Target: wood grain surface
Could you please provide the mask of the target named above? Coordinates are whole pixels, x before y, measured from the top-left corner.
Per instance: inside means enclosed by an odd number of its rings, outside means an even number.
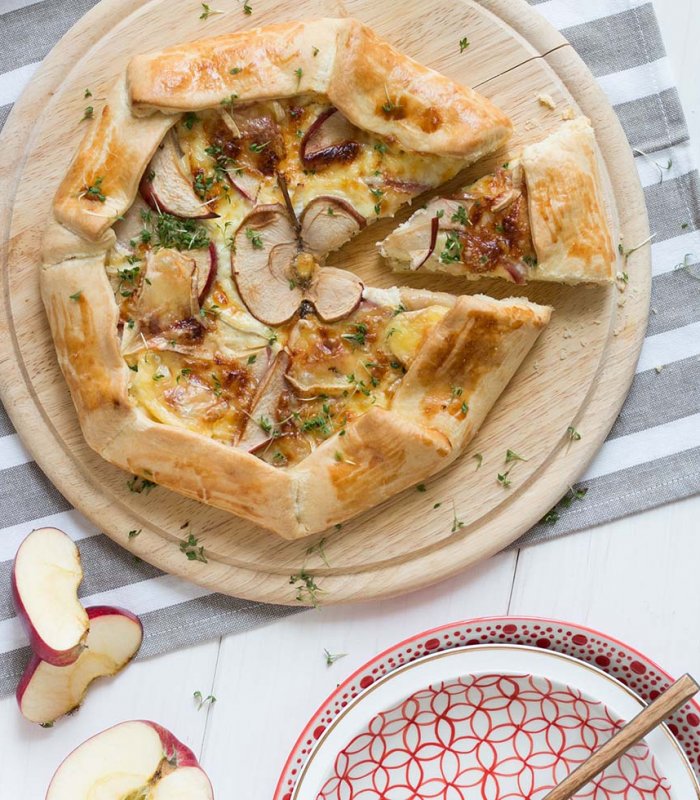
[[[498,297],[517,293],[555,306],[553,321],[495,407],[466,456],[429,482],[426,493],[409,490],[325,536],[326,563],[305,551],[322,537],[287,543],[252,525],[158,487],[148,495],[133,495],[125,486],[129,476],[103,461],[86,446],[56,360],[38,292],[38,247],[53,192],[77,144],[86,87],[99,99],[132,53],[249,26],[250,20],[238,9],[201,21],[196,9],[173,17],[165,0],[146,3],[103,0],[67,35],[47,59],[11,115],[0,140],[18,159],[4,165],[0,185],[7,202],[2,215],[3,258],[0,354],[3,370],[2,399],[31,454],[64,495],[116,541],[159,567],[225,593],[278,603],[296,603],[289,577],[304,567],[320,587],[319,602],[332,603],[398,594],[438,581],[503,548],[540,518],[561,497],[585,467],[605,437],[628,390],[645,327],[649,298],[650,272],[647,248],[634,253],[624,266],[635,288],[531,286],[524,289],[494,282],[466,285],[457,279],[440,276],[400,276],[403,282],[456,292],[485,291]],[[258,0],[254,24],[324,15],[355,15],[408,54],[483,92],[510,114],[516,125],[511,151],[556,129],[569,106],[592,119],[609,175],[611,209],[627,246],[644,240],[649,232],[643,198],[626,140],[613,113],[585,67],[562,37],[519,0],[438,0],[428,16],[421,0],[402,2],[400,16],[390,0],[304,0],[295,3]],[[334,263],[356,270],[368,283],[386,287],[396,282],[376,254],[373,244],[397,224],[384,220],[334,256]],[[180,551],[181,527],[186,521],[205,548],[209,563],[188,562]],[[508,447],[529,458],[511,472],[512,486],[505,490],[497,481]],[[454,185],[469,180],[509,157],[501,153],[464,173]],[[468,51],[459,54],[459,30],[470,31]],[[582,440],[571,443],[565,431],[572,424],[582,433]],[[557,103],[554,111],[537,100],[543,92]],[[142,534],[129,542],[127,531],[142,528]],[[481,470],[469,455],[483,453]],[[455,532],[454,518],[464,523]]]

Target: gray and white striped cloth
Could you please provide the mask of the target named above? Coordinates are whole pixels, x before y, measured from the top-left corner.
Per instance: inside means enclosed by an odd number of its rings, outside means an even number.
[[[648,155],[635,159],[645,192],[653,233],[653,310],[632,391],[608,439],[582,479],[589,491],[585,501],[563,509],[556,525],[535,527],[518,544],[528,544],[588,527],[700,491],[700,268],[693,253],[700,255],[700,194],[684,119],[651,3],[637,0],[529,0],[533,5],[569,39],[597,78],[620,117],[632,147]],[[253,603],[216,595],[135,560],[68,505],[33,462],[0,408],[0,565],[0,693],[13,690],[27,657],[26,640],[14,616],[9,589],[11,561],[22,538],[34,527],[54,524],[79,540],[86,573],[80,594],[87,602],[123,605],[140,614],[147,631],[141,657],[257,626],[295,610]],[[95,0],[0,0],[0,126],[5,122],[13,104],[41,60],[69,27],[95,4]],[[661,184],[655,160],[665,168]]]

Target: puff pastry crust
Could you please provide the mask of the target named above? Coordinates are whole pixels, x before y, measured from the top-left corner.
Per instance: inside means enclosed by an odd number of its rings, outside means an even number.
[[[521,284],[530,281],[551,281],[571,284],[612,282],[616,274],[617,261],[593,129],[586,117],[581,117],[565,123],[543,141],[526,146],[519,158],[511,160],[507,166],[467,187],[453,197],[435,200],[417,213],[379,244],[380,251],[397,270],[416,270],[446,272],[472,279],[499,277]]]
[[[148,238],[167,234],[143,231],[134,250],[133,214],[150,221],[150,213],[136,195],[150,161],[181,115],[220,107],[222,97],[236,96],[233,105],[310,95],[326,97],[351,124],[413,152],[470,162],[499,147],[510,133],[510,121],[487,100],[405,57],[357,21],[345,19],[293,23],[205,40],[134,58],[84,139],[55,197],[54,216],[45,233],[41,289],[59,359],[88,444],[111,463],[183,494],[238,515],[290,539],[306,536],[356,515],[443,468],[461,453],[549,320],[551,309],[519,299],[498,301],[484,296],[460,297],[415,289],[372,290],[352,276],[346,291],[357,292],[356,308],[343,311],[342,319],[306,320],[304,306],[278,337],[248,313],[235,292],[237,266],[214,286],[197,272],[204,252],[210,272],[228,255],[223,233],[214,241],[215,221],[196,254],[162,242],[155,258]],[[204,428],[184,418],[171,425],[160,416],[165,396],[170,420],[179,402],[214,415],[223,401],[220,394],[237,380],[247,390],[249,406]],[[279,201],[252,222],[256,209],[243,220],[239,259],[246,246],[258,258],[267,219],[287,213]],[[309,355],[319,336],[333,342],[340,366],[354,360],[368,375],[346,375]],[[177,282],[162,306],[144,288],[150,269]],[[346,200],[322,198],[330,218],[345,225],[360,217],[344,211]],[[241,447],[252,424],[266,432],[263,442]],[[327,404],[311,390],[319,375],[329,382]],[[326,251],[353,234],[341,226],[324,244]],[[304,296],[321,310],[320,285],[312,284]],[[301,400],[323,405],[315,417],[300,411]],[[264,453],[271,440],[281,450],[281,465]],[[293,450],[301,440],[312,443],[305,458]],[[199,358],[206,376],[207,386],[191,366]],[[235,348],[224,334],[224,326],[236,329]],[[189,317],[172,324],[171,316],[184,307]],[[213,203],[204,189],[202,220]],[[194,237],[204,223],[185,220]],[[256,349],[230,352],[262,337]],[[297,403],[283,419],[289,394]],[[322,258],[325,249],[314,243],[313,258]],[[149,406],[138,399],[147,386]],[[382,364],[368,362],[369,354],[383,358]],[[325,272],[333,282],[343,270]],[[338,303],[332,291],[325,303]]]

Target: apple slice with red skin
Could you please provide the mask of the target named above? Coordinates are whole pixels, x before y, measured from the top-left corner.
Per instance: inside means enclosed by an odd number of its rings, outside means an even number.
[[[82,743],[66,757],[53,776],[46,795],[46,800],[159,800],[213,800],[213,792],[210,781],[191,750],[179,741],[170,731],[151,721],[137,720],[123,722],[105,730]]]
[[[210,219],[219,216],[194,192],[192,176],[187,175],[181,164],[180,154],[173,133],[169,132],[146,169],[140,183],[140,192],[145,202],[157,213],[166,213],[177,217],[195,219]]]
[[[356,158],[360,150],[360,145],[354,138],[358,132],[357,128],[351,123],[334,107],[330,107],[321,113],[309,127],[302,139],[300,146],[300,156],[305,168],[318,170],[331,163],[349,163]]]
[[[215,243],[211,241],[207,250],[195,250],[189,251],[188,255],[194,259],[196,266],[196,285],[198,293],[198,300],[200,307],[210,292],[216,278],[218,270],[218,255]]]
[[[142,642],[143,629],[139,618],[127,610],[106,606],[95,606],[86,609],[90,624],[85,648],[74,663],[64,666],[54,666],[33,655],[22,676],[16,692],[16,696],[20,711],[29,721],[45,725],[74,710],[81,704],[92,681],[100,677],[114,675],[126,666],[136,654]]]
[[[77,596],[77,590],[83,576],[78,548],[68,535],[55,528],[40,528],[31,532],[20,545],[14,560],[11,582],[13,598],[20,619],[28,635],[34,653],[49,664],[62,666],[74,663],[84,648],[89,626],[89,619]]]

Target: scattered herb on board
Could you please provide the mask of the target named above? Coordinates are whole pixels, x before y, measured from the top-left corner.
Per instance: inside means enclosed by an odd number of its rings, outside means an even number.
[[[197,705],[197,710],[201,710],[205,704],[209,703],[212,704],[216,702],[216,697],[211,694],[205,697],[202,696],[204,695],[198,690],[193,693],[193,697]]]
[[[678,270],[682,269],[686,271],[690,277],[696,280],[700,280],[700,274],[697,273],[697,271],[693,271],[691,262],[693,258],[693,253],[686,253],[681,263],[675,265],[674,270]]]
[[[476,467],[475,471],[477,471],[481,468],[483,461],[483,456],[481,453],[477,453],[472,456],[476,461]]]
[[[318,47],[314,46],[313,45],[312,52],[313,57],[316,57],[320,51]]]
[[[82,295],[82,290],[79,290],[73,294],[69,295],[69,299],[70,299],[76,302],[79,300]]]
[[[323,649],[325,660],[327,667],[332,666],[337,660],[341,659],[347,655],[346,653],[340,653],[334,654],[330,653],[327,649]]]
[[[40,727],[45,728],[51,728],[54,726],[54,722],[42,722],[44,723],[40,723]]]
[[[144,493],[148,494],[157,484],[149,479],[134,475],[131,479],[126,482],[128,489],[133,493],[137,493],[139,494]]]
[[[509,478],[510,470],[505,471],[505,472],[497,474],[497,481],[505,488],[510,487],[512,482]]]
[[[296,592],[295,599],[299,602],[307,602],[316,607],[319,605],[318,596],[323,590],[318,587],[313,576],[307,573],[303,567],[298,574],[290,575],[289,584],[296,587]]]
[[[470,43],[467,37],[462,37],[459,42],[460,54],[462,53],[469,47]]]
[[[513,462],[521,461],[524,462],[529,460],[521,456],[509,449],[506,452],[505,463],[507,464]]]
[[[93,119],[94,115],[94,106],[87,106],[84,111],[84,113],[80,121],[81,122],[88,120]]]
[[[580,441],[582,437],[581,436],[580,432],[578,432],[576,428],[572,426],[567,427],[567,435],[570,441]]]
[[[559,510],[568,508],[576,501],[580,501],[584,499],[588,492],[587,487],[576,488],[570,487],[562,499],[540,520],[540,524],[554,525],[560,517]]]
[[[465,524],[457,515],[455,502],[456,501],[452,500],[453,514],[453,518],[451,532],[454,533],[461,529]]]
[[[648,244],[655,238],[656,234],[652,234],[646,239],[637,245],[632,247],[628,249],[624,248],[623,244],[621,243],[618,244],[618,252],[622,255],[626,262],[630,255],[640,249],[647,244]]]
[[[199,18],[200,20],[204,20],[208,19],[212,15],[222,14],[224,12],[219,10],[211,9],[209,5],[205,3],[200,3],[201,7],[203,10]]]
[[[128,532],[128,538],[131,539],[135,538],[142,533],[142,529],[133,529]]]
[[[185,554],[186,558],[190,561],[198,561],[204,563],[208,563],[208,560],[204,554],[204,549],[203,545],[200,545],[198,540],[191,532],[186,539],[180,542],[180,551]]]
[[[253,10],[251,5],[247,2],[245,2],[243,6],[243,10],[244,14],[249,15],[251,15]]]
[[[325,551],[326,537],[325,537],[315,544],[310,546],[306,551],[307,556],[317,553],[323,562],[327,567],[330,566],[326,556]]]
[[[91,97],[92,97],[92,93],[90,89],[88,88],[87,87],[84,91],[84,98],[87,99]]]
[[[426,492],[427,490],[427,486],[423,483],[421,483],[416,486],[416,490],[419,492]]]

